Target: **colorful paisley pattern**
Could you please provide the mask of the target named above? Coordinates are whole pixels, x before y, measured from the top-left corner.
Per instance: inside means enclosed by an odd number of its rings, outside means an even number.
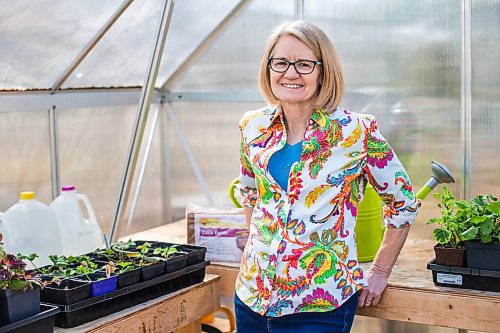
[[[286,144],[286,135],[281,108],[276,107],[247,112],[240,121],[241,140],[240,151],[241,168],[239,189],[242,195],[242,205],[253,208],[249,240],[242,259],[240,273],[236,282],[236,291],[240,299],[256,312],[270,316],[281,316],[293,313],[330,311],[339,307],[358,290],[367,285],[365,275],[357,259],[354,229],[358,207],[368,182],[372,185],[386,204],[384,211],[385,223],[388,228],[400,228],[409,226],[416,217],[418,204],[407,174],[390,146],[378,130],[376,119],[372,115],[358,114],[340,108],[329,115],[320,109],[315,111],[309,120],[303,142],[300,160],[292,166],[287,193],[276,183],[267,168],[270,157]]]

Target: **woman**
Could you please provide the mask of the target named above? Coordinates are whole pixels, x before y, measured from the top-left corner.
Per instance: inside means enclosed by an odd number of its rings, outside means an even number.
[[[340,64],[332,43],[321,29],[308,21],[296,21],[278,26],[271,35],[261,63],[259,77],[261,90],[269,106],[245,114],[240,122],[241,138],[241,160],[240,187],[249,234],[236,284],[235,306],[238,333],[253,332],[349,332],[354,318],[356,307],[376,305],[387,285],[388,277],[407,236],[410,225],[416,217],[418,204],[405,170],[389,145],[378,130],[375,118],[370,115],[354,113],[338,107],[343,93],[343,76]],[[385,201],[384,215],[387,228],[382,244],[370,269],[364,273],[357,260],[354,230],[359,202],[368,183],[372,185]]]

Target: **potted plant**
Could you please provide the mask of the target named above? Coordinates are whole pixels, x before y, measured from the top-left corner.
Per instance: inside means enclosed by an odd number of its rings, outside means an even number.
[[[164,261],[159,258],[155,257],[150,257],[147,255],[151,247],[151,243],[146,242],[141,245],[139,245],[135,248],[139,251],[139,256],[136,263],[141,269],[141,278],[143,281],[151,279],[162,275],[164,271]]]
[[[107,293],[114,291],[117,287],[117,276],[114,272],[114,265],[109,263],[104,266],[105,271],[100,270],[96,269],[97,265],[94,263],[89,263],[83,260],[81,264],[76,268],[77,272],[82,273],[79,279],[90,281],[90,297],[95,297]]]
[[[426,224],[433,224],[437,223],[440,226],[433,231],[433,236],[437,243],[434,247],[436,256],[435,263],[440,265],[464,267],[465,259],[465,249],[462,241],[472,238],[471,232],[468,228],[468,217],[466,212],[463,208],[465,202],[456,200],[454,196],[448,187],[444,185],[442,194],[438,193],[433,195],[441,200],[437,207],[442,208],[440,217],[430,219]]]
[[[61,305],[68,305],[86,299],[90,298],[90,281],[82,281],[73,279],[56,277],[45,278],[43,282],[44,286],[41,296],[41,301]]]
[[[40,310],[40,293],[41,281],[33,275],[33,271],[26,269],[26,263],[13,254],[9,254],[5,252],[0,242],[0,325],[3,325],[18,321],[38,314]],[[32,254],[33,259],[37,257],[35,254]]]
[[[153,255],[158,256],[165,261],[165,270],[164,268],[165,273],[168,273],[176,271],[186,267],[187,262],[188,258],[188,252],[178,251],[177,249],[177,245],[171,245],[173,246],[158,247],[153,250]]]
[[[470,268],[488,270],[500,270],[500,204],[494,196],[490,194],[477,196],[460,207],[468,214],[469,229],[466,232],[468,236],[465,243],[466,262],[466,266]]]

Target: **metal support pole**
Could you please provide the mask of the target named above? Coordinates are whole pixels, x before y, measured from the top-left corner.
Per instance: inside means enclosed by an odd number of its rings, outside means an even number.
[[[128,229],[132,223],[133,217],[142,186],[145,171],[149,158],[156,128],[159,114],[158,107],[156,107],[154,111],[151,127],[143,158],[142,163],[137,182],[128,217],[124,233],[127,234]]]
[[[112,26],[129,6],[134,0],[126,0],[113,14],[103,26],[92,38],[89,42],[73,61],[59,77],[55,82],[51,88],[51,91],[54,93],[67,79],[76,68],[90,52],[97,44]]]
[[[161,206],[162,211],[161,214],[163,223],[167,223],[172,222],[171,186],[171,169],[169,139],[167,115],[166,113],[164,100],[162,99],[158,109],[160,120],[159,132],[160,142],[160,168],[161,190],[162,205]]]
[[[113,243],[118,237],[118,227],[121,221],[124,220],[128,198],[132,184],[142,141],[150,107],[154,92],[156,80],[160,64],[171,19],[174,4],[174,0],[165,0],[165,2],[161,18],[161,23],[157,33],[156,40],[143,87],[141,93],[137,118],[133,133],[127,161],[124,171],[116,209],[110,233],[110,239]]]
[[[57,133],[56,110],[56,106],[54,106],[48,110],[49,116],[49,126],[50,144],[51,166],[52,195],[52,199],[55,199],[59,194],[60,185],[59,170],[59,165]]]
[[[214,201],[212,197],[196,160],[190,148],[189,144],[185,138],[180,127],[179,123],[178,123],[170,103],[165,105],[167,112],[168,117],[171,122],[174,129],[179,140],[190,163],[191,167],[205,196],[210,206],[214,206]]]
[[[295,16],[297,20],[301,20],[304,19],[304,0],[296,0],[295,9]]]
[[[461,79],[461,137],[462,157],[463,165],[461,175],[461,180],[460,197],[466,200],[470,200],[471,184],[471,155],[472,133],[472,111],[471,107],[472,99],[472,38],[471,34],[472,14],[471,0],[462,0],[462,44]]]

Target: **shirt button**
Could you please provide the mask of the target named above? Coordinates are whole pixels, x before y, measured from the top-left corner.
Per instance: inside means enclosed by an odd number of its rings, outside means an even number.
[[[309,119],[309,123],[311,126],[314,122],[313,119]]]

